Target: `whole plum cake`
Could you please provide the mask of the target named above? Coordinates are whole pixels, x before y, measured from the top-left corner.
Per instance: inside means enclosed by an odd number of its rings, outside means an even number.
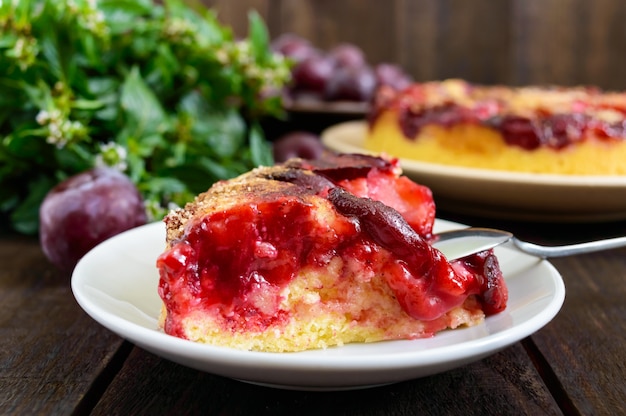
[[[369,151],[382,152],[410,159],[449,165],[523,172],[581,175],[626,175],[626,93],[606,92],[590,87],[529,87],[480,86],[456,79],[415,84],[401,91],[385,88],[378,89],[369,118],[369,128],[364,145]]]
[[[428,337],[441,330],[480,323],[486,315],[498,313],[506,307],[508,292],[496,257],[490,250],[451,263],[430,244],[435,216],[435,207],[430,190],[402,176],[397,161],[360,155],[328,155],[318,160],[291,159],[280,165],[258,168],[234,179],[217,183],[182,209],[172,211],[164,220],[167,228],[166,249],[157,260],[160,279],[158,291],[163,301],[161,324],[166,333],[194,341],[239,349],[279,352],[324,348],[348,343]]]

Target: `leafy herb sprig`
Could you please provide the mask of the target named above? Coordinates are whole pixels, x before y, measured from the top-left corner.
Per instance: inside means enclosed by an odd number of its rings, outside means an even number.
[[[38,211],[41,201],[52,186],[71,175],[98,165],[114,166],[125,172],[137,185],[153,218],[162,216],[171,204],[182,204],[217,180],[232,177],[257,165],[272,163],[270,147],[259,124],[263,117],[281,115],[280,92],[290,76],[289,65],[281,56],[272,53],[265,24],[255,12],[249,14],[249,36],[238,41],[230,29],[220,24],[213,10],[196,11],[178,0],[166,0],[162,6],[150,0],[5,0],[0,6],[0,216],[19,232],[34,233],[38,228]]]

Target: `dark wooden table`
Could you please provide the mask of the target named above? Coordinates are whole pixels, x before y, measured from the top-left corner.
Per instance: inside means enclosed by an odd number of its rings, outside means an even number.
[[[72,296],[69,275],[58,272],[48,263],[41,251],[37,238],[0,234],[0,414],[77,414],[128,415],[132,414],[283,415],[299,414],[382,415],[442,414],[483,415],[554,414],[609,415],[626,414],[626,249],[551,260],[564,277],[567,293],[563,308],[554,320],[535,334],[486,359],[442,374],[377,388],[342,392],[309,392],[287,391],[255,386],[186,368],[149,353],[123,340],[98,324],[82,311]],[[574,225],[532,224],[464,217],[441,212],[440,217],[477,225],[509,228],[522,237],[545,243],[561,243],[626,234],[626,222]]]

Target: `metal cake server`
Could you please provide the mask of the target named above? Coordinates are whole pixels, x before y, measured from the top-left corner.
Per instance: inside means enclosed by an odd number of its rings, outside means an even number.
[[[446,231],[436,234],[437,238],[432,245],[443,253],[449,261],[464,257],[471,254],[490,249],[508,242],[521,251],[542,258],[548,258],[568,256],[617,248],[626,246],[626,236],[568,245],[556,246],[544,246],[523,241],[516,238],[512,233],[502,230],[486,228],[469,227],[462,229]]]

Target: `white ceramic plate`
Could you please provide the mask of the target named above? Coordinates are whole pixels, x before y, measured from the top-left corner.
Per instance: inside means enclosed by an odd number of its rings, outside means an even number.
[[[294,353],[268,353],[244,351],[200,344],[170,336],[157,329],[157,320],[161,305],[157,292],[158,276],[155,264],[157,256],[163,251],[165,231],[163,224],[155,223],[130,230],[102,243],[87,254],[75,268],[72,278],[72,290],[80,306],[92,317],[102,325],[146,350],[170,360],[199,370],[248,382],[289,389],[310,390],[337,390],[362,388],[408,380],[442,372],[481,359],[522,339],[540,329],[556,315],[564,302],[565,289],[560,275],[549,262],[505,248],[498,248],[497,252],[510,292],[508,307],[504,312],[487,318],[485,322],[475,327],[445,331],[427,339],[346,345],[342,347]],[[458,224],[437,219],[436,231],[459,227]]]
[[[521,173],[457,167],[416,161],[400,158],[401,165],[406,175],[432,189],[438,207],[452,212],[522,220],[569,222],[590,221],[609,221],[626,219],[626,177],[606,176],[583,176]],[[365,121],[354,121],[339,124],[329,128],[322,133],[322,141],[329,148],[336,151],[350,153],[368,153],[364,148],[364,143],[367,126]]]

